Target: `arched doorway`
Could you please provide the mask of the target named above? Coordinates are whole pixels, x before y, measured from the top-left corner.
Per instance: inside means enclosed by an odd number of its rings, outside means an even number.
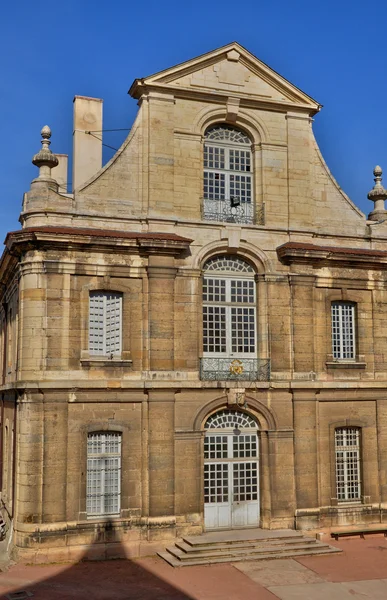
[[[249,415],[242,412],[225,409],[210,416],[205,423],[204,456],[204,517],[206,529],[223,529],[259,526],[259,451],[257,431],[258,427],[256,421]]]

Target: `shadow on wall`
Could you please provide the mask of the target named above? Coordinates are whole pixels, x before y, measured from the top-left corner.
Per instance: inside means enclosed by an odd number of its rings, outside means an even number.
[[[94,542],[85,550],[84,555],[77,563],[70,566],[62,564],[38,565],[34,566],[17,564],[9,569],[6,573],[0,574],[0,598],[10,600],[53,600],[89,599],[100,600],[195,600],[190,596],[168,582],[174,578],[174,569],[165,563],[152,558],[140,559],[131,559],[101,560],[107,551],[111,558],[126,555],[124,547],[119,541],[115,541],[116,535],[113,525],[110,521],[105,525],[103,534],[97,534]],[[104,544],[108,539],[109,545]]]

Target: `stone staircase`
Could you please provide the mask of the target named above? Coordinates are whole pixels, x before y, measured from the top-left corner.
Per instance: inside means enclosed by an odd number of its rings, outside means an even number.
[[[159,552],[158,555],[175,567],[255,560],[262,560],[326,554],[340,552],[341,550],[313,538],[304,536],[299,532],[291,530],[277,530],[273,531],[258,529],[251,529],[247,530],[233,530],[225,532],[211,532],[198,536],[183,538],[172,547],[168,547],[165,552]]]

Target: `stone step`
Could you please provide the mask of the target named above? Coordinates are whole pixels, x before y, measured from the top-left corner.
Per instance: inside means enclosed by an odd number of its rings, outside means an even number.
[[[292,530],[260,530],[260,534],[257,535],[257,530],[250,531],[246,529],[243,530],[234,530],[226,532],[216,533],[208,533],[198,536],[182,537],[183,541],[190,545],[195,546],[199,545],[202,546],[212,545],[221,543],[226,545],[230,544],[250,542],[269,542],[300,539],[304,537],[302,533]],[[243,537],[235,537],[240,535]]]
[[[291,551],[304,551],[308,550],[315,551],[315,549],[329,548],[329,545],[320,546],[315,543],[314,545],[308,544],[299,544],[295,546],[284,545],[282,546],[273,547],[245,548],[240,549],[236,548],[230,548],[220,553],[212,550],[212,548],[205,551],[197,552],[186,552],[175,545],[175,546],[165,549],[171,554],[182,561],[185,561],[193,559],[216,559],[220,557],[224,558],[228,557],[231,561],[234,557],[244,556],[247,554],[250,556],[256,556],[258,557],[263,554],[268,555]]]
[[[341,552],[341,550],[337,548],[331,547],[325,544],[321,546],[317,544],[304,550],[298,549],[288,549],[277,552],[269,553],[251,554],[247,553],[247,552],[242,555],[230,557],[218,556],[210,558],[191,558],[188,560],[182,560],[178,557],[168,552],[160,552],[157,554],[172,566],[177,567],[214,564],[246,561],[271,560],[285,558],[292,558],[302,556],[321,555]]]
[[[197,544],[193,545],[186,542],[184,538],[182,542],[176,542],[175,546],[187,553],[207,551],[211,550],[218,553],[226,551],[230,549],[244,549],[249,550],[259,548],[268,549],[286,545],[315,544],[317,539],[300,536],[293,538],[277,538],[265,540],[261,539],[241,540],[230,541],[226,543],[222,542],[215,542],[211,544]]]

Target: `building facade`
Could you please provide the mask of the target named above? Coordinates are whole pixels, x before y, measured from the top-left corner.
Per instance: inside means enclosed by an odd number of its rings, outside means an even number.
[[[172,538],[205,530],[246,527],[310,529],[386,522],[387,514],[387,223],[380,167],[375,169],[375,185],[368,197],[375,203],[368,219],[347,197],[330,174],[314,139],[311,122],[321,106],[236,43],[133,83],[129,94],[139,102],[139,112],[127,139],[109,163],[102,167],[102,101],[78,96],[74,102],[73,193],[66,192],[67,157],[50,153],[50,129],[42,129],[42,149],[32,159],[40,172],[23,199],[20,230],[8,233],[0,266],[2,382],[1,429],[1,501],[16,556],[34,559],[78,558],[96,539],[106,550],[113,535],[133,556],[159,549]]]

